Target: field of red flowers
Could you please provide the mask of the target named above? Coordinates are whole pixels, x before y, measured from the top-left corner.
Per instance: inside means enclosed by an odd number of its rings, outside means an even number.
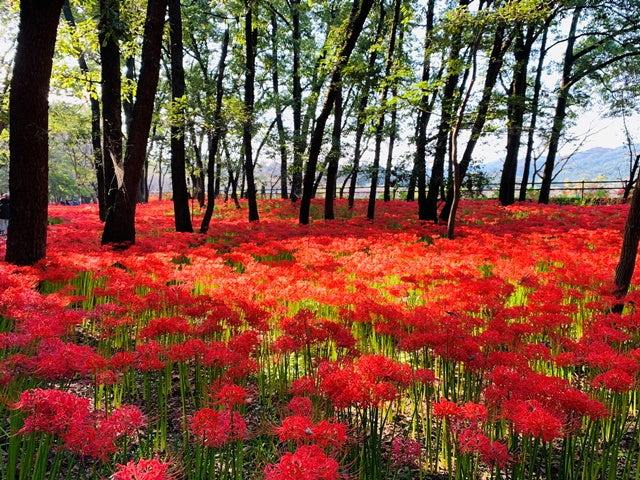
[[[446,240],[444,226],[418,222],[414,204],[392,202],[378,205],[376,221],[366,221],[364,202],[351,211],[339,200],[336,221],[319,220],[322,204],[311,205],[316,218],[309,226],[299,226],[295,205],[278,199],[260,202],[260,223],[247,223],[246,210],[219,203],[208,235],[174,233],[172,204],[158,201],[138,207],[138,243],[123,252],[99,246],[101,227],[95,206],[50,207],[48,259],[31,269],[0,263],[0,479],[184,479],[313,480],[354,479],[638,479],[640,444],[638,405],[640,361],[640,329],[632,291],[623,314],[610,314],[612,282],[628,206],[587,207],[520,205],[504,208],[490,201],[462,203],[455,240]]]

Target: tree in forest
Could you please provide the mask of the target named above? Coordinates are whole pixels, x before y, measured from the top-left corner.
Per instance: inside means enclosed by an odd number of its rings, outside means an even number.
[[[168,0],[171,67],[171,89],[172,93],[171,110],[171,172],[173,195],[174,215],[176,231],[181,232],[193,232],[189,208],[189,195],[186,182],[185,161],[185,80],[183,62],[182,22],[181,5],[180,0]]]
[[[167,8],[167,0],[149,0],[147,8],[142,51],[142,60],[130,131],[123,163],[118,169],[116,177],[117,181],[113,203],[109,205],[102,238],[102,244],[114,243],[128,245],[135,242],[135,214],[138,188],[146,155],[146,151],[159,73],[161,47],[165,15]]]
[[[10,94],[10,164],[9,181],[12,213],[9,225],[5,260],[10,263],[18,265],[32,265],[46,256],[46,245],[48,218],[48,104],[49,86],[58,25],[62,7],[62,0],[22,0],[20,6],[20,26]]]
[[[309,156],[305,172],[299,218],[300,224],[308,224],[309,220],[311,200],[313,195],[315,175],[326,123],[334,104],[338,91],[339,82],[342,70],[347,63],[362,30],[366,19],[373,4],[373,0],[354,0],[348,22],[344,31],[345,35],[343,43],[337,54],[337,60],[334,66],[324,103],[321,111],[317,118],[309,147]]]
[[[578,0],[573,9],[569,32],[567,38],[562,67],[562,76],[558,91],[539,197],[539,203],[549,203],[551,186],[560,141],[571,100],[570,91],[579,82],[591,76],[597,76],[616,63],[632,57],[640,57],[640,38],[637,34],[640,30],[640,2],[632,1],[617,3],[602,3],[593,8],[584,0]],[[579,27],[585,15],[589,15],[588,27],[582,32]]]

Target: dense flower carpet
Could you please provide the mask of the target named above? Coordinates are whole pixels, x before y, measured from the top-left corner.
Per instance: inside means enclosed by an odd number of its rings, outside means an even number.
[[[33,267],[16,267],[0,261],[0,479],[190,479],[321,480],[346,479],[637,479],[639,475],[638,381],[640,368],[639,298],[634,285],[621,314],[612,313],[612,284],[628,207],[623,205],[585,207],[521,204],[505,208],[492,201],[462,201],[455,240],[445,239],[445,226],[417,221],[417,205],[398,201],[377,204],[376,221],[365,220],[366,203],[357,203],[353,210],[338,200],[336,221],[321,220],[322,202],[313,203],[311,225],[298,225],[296,204],[280,200],[260,200],[260,222],[248,223],[246,210],[218,201],[209,234],[174,233],[172,203],[158,200],[138,206],[136,244],[125,250],[100,246],[101,225],[96,206],[51,206],[47,259]],[[193,221],[198,227],[202,212],[194,206]]]

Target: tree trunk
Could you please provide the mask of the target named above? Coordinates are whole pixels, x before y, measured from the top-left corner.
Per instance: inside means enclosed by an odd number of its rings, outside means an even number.
[[[101,109],[99,100],[90,92],[89,98],[91,113],[91,134],[93,154],[94,166],[96,174],[97,188],[96,192],[99,208],[99,217],[103,222],[106,214],[105,184],[103,164],[101,121]],[[76,24],[70,4],[68,0],[64,0],[63,8],[63,12],[65,19],[71,26],[75,28]],[[86,76],[89,72],[89,68],[83,51],[77,51],[77,59],[80,70]]]
[[[376,78],[375,71],[375,66],[377,59],[378,51],[377,47],[370,50],[367,73],[359,100],[357,114],[357,122],[355,134],[355,142],[353,162],[348,197],[348,205],[349,209],[353,208],[360,166],[360,161],[362,154],[362,141],[367,120],[367,115],[366,110],[372,85]],[[380,16],[377,28],[375,39],[378,43],[382,41],[385,13],[384,3],[380,2]]]
[[[301,37],[300,24],[300,0],[291,0],[292,26],[292,47],[293,53],[292,76],[292,99],[293,121],[293,165],[291,191],[291,195],[299,196],[302,189],[303,167],[303,153],[305,149],[305,141],[302,135],[302,92],[300,68]]]
[[[640,240],[640,179],[636,184],[632,198],[623,236],[623,241],[619,261],[616,268],[614,280],[614,289],[613,293],[619,304],[614,307],[614,311],[621,313],[623,306],[623,300],[628,291],[635,268],[638,249],[638,245]]]
[[[309,224],[310,207],[313,190],[313,183],[319,154],[321,149],[325,125],[334,103],[337,94],[338,82],[341,77],[341,71],[347,63],[362,30],[367,16],[373,4],[373,0],[362,0],[361,5],[359,0],[354,0],[346,32],[346,37],[340,51],[337,63],[334,68],[325,101],[321,112],[317,119],[310,144],[308,161],[305,173],[299,217],[300,224]]]
[[[102,244],[115,243],[127,246],[135,242],[135,218],[136,200],[134,196],[141,178],[142,168],[144,162],[159,73],[162,38],[165,14],[167,7],[167,0],[149,0],[147,10],[142,51],[142,61],[130,133],[128,139],[125,159],[123,168],[119,172],[119,179],[113,205],[109,208],[102,237]]]
[[[48,94],[56,36],[63,0],[21,0],[20,5],[20,25],[9,101],[10,125],[10,156],[9,177],[11,208],[5,260],[14,265],[32,265],[46,256],[46,248],[48,217]]]
[[[252,152],[252,136],[254,108],[255,53],[255,49],[257,44],[257,32],[254,28],[253,23],[253,0],[245,0],[245,28],[246,62],[244,102],[245,106],[247,119],[244,124],[243,131],[244,166],[247,184],[248,214],[248,219],[250,222],[259,220],[259,215],[257,207],[257,194],[254,177],[254,168]]]
[[[515,199],[515,193],[517,166],[524,119],[528,71],[528,63],[534,39],[533,27],[529,27],[525,38],[522,25],[518,25],[514,48],[514,60],[513,77],[509,91],[509,96],[507,100],[507,124],[508,128],[506,154],[500,181],[499,200],[503,206],[514,204]]]
[[[102,220],[106,220],[107,213],[114,205],[119,182],[116,176],[116,165],[121,172],[123,151],[122,140],[122,114],[120,54],[118,31],[119,20],[119,0],[100,0],[100,14],[99,35],[101,68],[103,147],[103,160],[106,209]]]
[[[274,104],[279,143],[280,157],[281,157],[280,166],[281,199],[288,199],[288,175],[287,152],[287,141],[282,116],[282,108],[279,90],[279,70],[277,35],[277,18],[274,13],[271,17],[272,31],[272,80],[273,86]]]
[[[578,6],[574,10],[565,53],[564,57],[563,72],[562,78],[557,100],[549,144],[539,196],[539,203],[544,204],[548,204],[550,199],[550,193],[551,185],[559,143],[566,115],[567,102],[569,97],[570,84],[570,78],[574,62],[574,53],[573,51],[576,39],[575,35],[583,6]]]
[[[473,153],[485,125],[493,91],[503,64],[504,57],[508,49],[513,37],[504,38],[505,30],[505,25],[498,25],[494,37],[493,44],[489,62],[485,76],[482,96],[478,105],[471,130],[471,134],[457,168],[460,182],[465,176],[473,157]],[[440,214],[440,218],[447,221],[450,217],[451,206],[455,196],[451,189],[447,194],[446,202]]]
[[[375,215],[375,205],[377,194],[381,149],[381,145],[385,120],[385,114],[387,107],[387,100],[389,88],[388,82],[384,82],[381,95],[380,104],[380,112],[377,119],[376,128],[374,156],[371,175],[371,182],[368,205],[367,216],[368,220],[373,220]],[[394,7],[394,16],[393,16],[385,65],[385,71],[384,78],[386,79],[390,77],[393,64],[395,46],[397,35],[397,30],[399,21],[401,1],[395,0]]]
[[[175,227],[177,232],[193,232],[189,206],[189,196],[186,179],[185,162],[185,110],[184,106],[185,84],[183,61],[182,25],[181,0],[168,0],[171,67],[171,81],[172,101],[171,124],[171,171]]]
[[[459,74],[454,70],[450,70],[447,75],[441,101],[441,120],[438,129],[434,157],[432,165],[428,191],[424,201],[420,203],[420,185],[419,189],[419,220],[431,220],[437,223],[438,217],[437,204],[444,177],[444,164],[452,118],[452,110],[454,106]],[[458,62],[461,45],[461,30],[453,33],[448,61],[448,65],[454,65]],[[460,0],[460,5],[467,5],[468,0]],[[420,172],[418,172],[419,178],[420,182]]]
[[[229,41],[229,29],[227,29],[224,34],[216,78],[216,101],[214,110],[213,123],[214,127],[209,136],[207,178],[208,176],[207,207],[200,228],[200,233],[207,233],[214,209],[214,205],[216,194],[216,181],[219,190],[219,172],[220,168],[214,169],[220,140],[224,130],[221,117],[223,94],[223,80]],[[218,171],[218,176],[214,175],[214,170]]]
[[[386,203],[391,200],[392,179],[392,167],[395,142],[398,130],[397,121],[397,105],[394,101],[391,108],[391,116],[389,132],[389,142],[385,169],[384,188],[384,194],[383,199]],[[392,97],[397,99],[398,93],[398,84],[397,80],[394,80],[392,88]],[[399,36],[399,51],[402,52],[404,40],[404,29],[401,29]]]
[[[334,200],[336,196],[337,180],[337,176],[341,151],[341,137],[343,109],[342,88],[340,79],[339,78],[337,92],[334,107],[334,121],[332,135],[332,141],[331,148],[327,156],[328,163],[327,172],[325,201],[324,216],[325,220],[332,220],[335,218],[334,209]]]

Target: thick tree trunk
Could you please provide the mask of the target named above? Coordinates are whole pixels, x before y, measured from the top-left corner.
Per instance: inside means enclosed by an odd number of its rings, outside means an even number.
[[[632,198],[623,236],[623,241],[619,261],[615,271],[614,286],[614,295],[619,304],[614,307],[614,311],[621,312],[623,307],[623,300],[628,291],[635,268],[640,238],[640,181],[636,183]]]
[[[96,194],[98,201],[100,218],[103,222],[106,214],[105,181],[104,176],[102,146],[101,117],[101,109],[99,100],[93,94],[89,94],[89,98],[91,113],[91,134],[94,166],[96,174]],[[64,0],[63,8],[63,12],[65,19],[71,26],[75,28],[76,24],[70,4],[68,0]],[[86,76],[89,72],[89,68],[83,51],[77,51],[77,59],[80,70]]]
[[[170,27],[169,31],[170,39],[172,108],[171,121],[171,171],[175,227],[177,232],[193,232],[189,207],[189,196],[186,179],[185,162],[185,112],[183,98],[185,94],[185,83],[183,61],[182,23],[181,6],[180,0],[169,0],[168,5]]]
[[[104,191],[106,209],[101,219],[105,220],[109,209],[113,207],[118,187],[118,180],[116,176],[116,166],[122,172],[122,157],[123,153],[122,138],[122,113],[120,53],[118,32],[119,16],[119,0],[100,0],[100,13],[99,36],[101,67],[103,147]]]
[[[507,114],[507,124],[508,128],[506,154],[500,181],[499,200],[503,206],[514,204],[518,157],[522,135],[525,109],[528,70],[528,63],[534,38],[533,28],[529,28],[525,39],[522,25],[517,30],[514,48],[515,61],[512,80],[509,92]]]
[[[549,204],[551,186],[560,137],[563,129],[569,95],[570,85],[571,87],[570,78],[574,63],[574,47],[576,39],[575,35],[580,17],[583,7],[581,6],[575,8],[569,33],[564,57],[563,72],[562,78],[557,100],[549,144],[539,196],[539,203],[544,204]]]
[[[142,168],[146,155],[146,150],[159,73],[162,38],[165,14],[167,7],[167,0],[149,0],[147,10],[142,51],[142,61],[130,134],[128,139],[124,167],[119,173],[121,179],[118,183],[113,205],[109,208],[102,237],[102,244],[115,243],[127,246],[135,242],[135,218],[136,202],[135,193],[141,178]]]
[[[318,159],[321,149],[325,125],[333,106],[337,94],[338,82],[341,76],[341,71],[347,63],[363,27],[367,16],[373,4],[373,0],[354,0],[346,32],[346,37],[340,51],[337,64],[334,68],[325,101],[321,112],[317,119],[311,140],[309,151],[309,157],[305,173],[299,217],[299,223],[304,224],[309,224],[310,205],[313,192],[313,183]]]
[[[244,101],[247,119],[244,124],[243,131],[244,166],[247,184],[248,214],[248,219],[250,222],[259,220],[259,215],[257,205],[257,194],[254,177],[254,168],[252,152],[252,138],[254,107],[255,54],[255,50],[257,42],[257,32],[253,26],[253,0],[245,0],[245,26],[246,62]]]
[[[18,265],[32,265],[46,256],[46,248],[48,217],[48,103],[49,87],[56,36],[63,0],[22,0],[20,4],[20,25],[10,95],[10,160],[9,173],[11,211],[6,248],[6,262]]]
[[[224,34],[216,78],[216,100],[213,118],[214,129],[209,135],[207,176],[208,178],[207,207],[200,228],[200,233],[207,233],[214,208],[216,194],[219,189],[219,184],[220,178],[219,174],[220,168],[214,169],[220,140],[224,130],[221,117],[223,93],[223,80],[229,41],[229,29],[227,29]],[[214,170],[219,173],[216,176]]]
[[[336,196],[337,180],[337,176],[341,151],[341,137],[342,127],[343,105],[341,81],[338,79],[338,86],[334,107],[334,121],[332,135],[332,141],[331,148],[327,156],[328,163],[327,172],[325,201],[324,216],[325,220],[333,220],[335,216],[334,211],[334,201]]]

